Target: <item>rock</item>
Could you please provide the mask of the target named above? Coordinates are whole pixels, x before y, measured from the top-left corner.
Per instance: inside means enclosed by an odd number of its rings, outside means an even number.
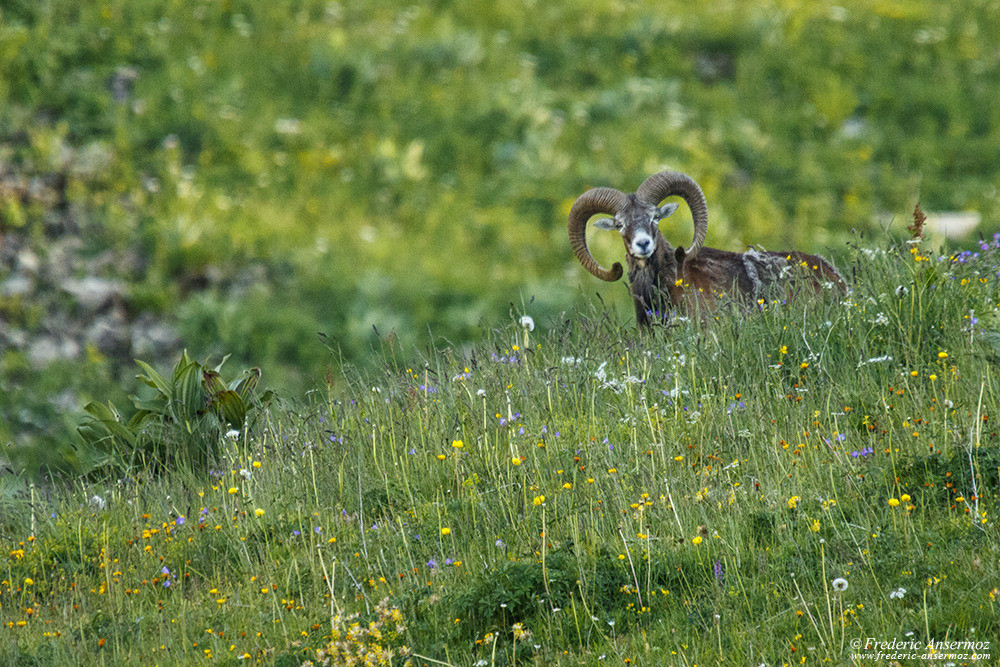
[[[86,332],[85,337],[86,342],[93,345],[104,355],[119,358],[125,358],[131,350],[131,334],[124,313],[117,309],[108,314],[96,318]]]
[[[63,339],[50,335],[45,335],[34,340],[28,345],[27,356],[33,367],[38,368],[43,368],[58,360],[76,358],[80,352],[80,345],[72,339]]]
[[[40,270],[41,264],[37,255],[29,248],[25,248],[18,253],[17,258],[17,269],[19,273],[23,273],[32,276],[36,276]]]
[[[120,300],[125,295],[125,287],[120,282],[93,276],[87,276],[80,279],[71,278],[63,281],[60,286],[64,291],[72,295],[83,309],[95,313],[100,312],[111,306],[116,300]]]
[[[19,274],[15,274],[0,283],[0,296],[5,297],[19,297],[28,295],[32,293],[34,289],[34,281],[29,277]]]
[[[157,319],[151,313],[143,312],[134,322],[132,328],[132,342],[131,353],[133,358],[144,359],[172,357],[181,346],[181,338],[174,327]]]

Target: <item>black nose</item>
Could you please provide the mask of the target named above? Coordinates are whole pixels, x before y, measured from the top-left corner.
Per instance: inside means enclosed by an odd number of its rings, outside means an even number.
[[[637,245],[640,250],[645,251],[649,247],[650,243],[650,239],[642,239],[637,241]]]

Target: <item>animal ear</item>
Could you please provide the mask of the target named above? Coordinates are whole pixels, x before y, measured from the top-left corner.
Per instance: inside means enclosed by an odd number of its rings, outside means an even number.
[[[594,221],[593,226],[598,229],[611,231],[619,228],[615,218],[611,217],[606,217],[604,218],[599,218]]]
[[[678,203],[667,203],[662,206],[658,208],[658,217],[661,219],[668,217],[678,209],[679,205]]]

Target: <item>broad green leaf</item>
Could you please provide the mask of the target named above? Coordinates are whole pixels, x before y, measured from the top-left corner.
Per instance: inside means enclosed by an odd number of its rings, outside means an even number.
[[[216,394],[227,389],[227,388],[221,377],[217,371],[209,370],[204,370],[202,374],[203,383],[210,400],[213,399]]]
[[[261,376],[261,372],[259,368],[252,368],[245,373],[243,378],[239,378],[231,383],[229,388],[233,390],[246,402],[252,397]]]
[[[215,398],[217,410],[223,422],[228,425],[238,429],[243,428],[246,417],[246,406],[243,400],[235,391],[229,390],[225,390],[217,394]]]
[[[187,366],[176,373],[175,388],[175,404],[178,411],[178,421],[183,422],[193,420],[205,409],[205,397],[201,384],[201,366],[196,362],[190,362]]]
[[[172,385],[148,364],[140,360],[135,360],[136,364],[145,371],[146,375],[138,375],[136,378],[151,387],[157,389],[169,402],[173,397]]]

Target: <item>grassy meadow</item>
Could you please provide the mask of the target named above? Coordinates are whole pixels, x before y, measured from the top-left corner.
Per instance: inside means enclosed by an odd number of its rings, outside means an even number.
[[[590,304],[595,290],[622,317],[631,310],[625,289],[595,284],[569,251],[564,223],[573,199],[593,185],[632,189],[661,167],[688,172],[706,191],[711,217],[708,244],[732,250],[758,245],[840,255],[855,232],[877,237],[887,225],[900,234],[918,200],[926,211],[978,211],[986,238],[1000,228],[1000,105],[1000,5],[994,0],[853,0],[832,5],[810,0],[670,0],[665,2],[472,0],[411,3],[400,0],[148,1],[11,0],[0,5],[0,386],[0,443],[12,443],[9,466],[20,472],[86,473],[86,456],[70,447],[82,405],[111,397],[121,404],[136,390],[133,357],[170,364],[185,347],[197,360],[232,355],[232,364],[261,368],[269,386],[300,394],[343,363],[378,368],[378,332],[394,334],[405,350],[478,342],[517,305],[528,303],[540,328]],[[122,340],[102,341],[87,319],[69,336],[83,309],[64,289],[65,281],[91,276],[121,285],[119,312],[105,322]],[[172,328],[171,345],[129,346],[127,325],[152,321]],[[617,237],[595,233],[590,246],[605,266],[622,253]],[[690,240],[690,217],[682,209],[664,231],[676,246]],[[29,344],[45,335],[65,354],[49,363],[36,362]]]
[[[855,289],[809,301],[761,301],[756,314],[724,310],[708,322],[679,320],[644,335],[606,311],[588,310],[541,330],[522,318],[495,329],[472,349],[436,348],[417,361],[400,354],[398,341],[384,340],[379,372],[348,374],[303,402],[262,404],[255,428],[216,435],[221,459],[207,466],[177,466],[157,475],[170,453],[116,476],[36,486],[2,507],[4,549],[0,588],[0,660],[7,664],[528,665],[850,664],[855,639],[993,641],[1000,635],[1000,449],[997,440],[1000,242],[986,242],[976,251],[941,257],[915,244],[857,248],[842,268]]]

